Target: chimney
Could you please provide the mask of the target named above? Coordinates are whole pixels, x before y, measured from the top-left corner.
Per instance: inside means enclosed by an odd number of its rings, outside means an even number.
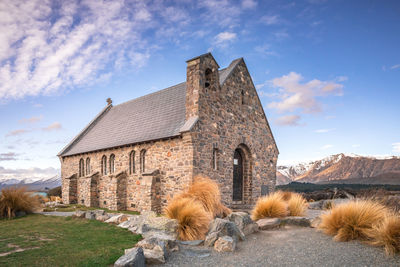
[[[201,107],[201,103],[206,100],[205,98],[209,91],[214,91],[216,92],[220,90],[219,83],[219,74],[218,72],[219,66],[215,60],[211,53],[207,53],[191,59],[187,61],[186,99],[186,120],[192,117],[199,117],[199,110]]]
[[[108,98],[106,99],[107,105],[111,105],[112,103],[112,102],[111,98]]]

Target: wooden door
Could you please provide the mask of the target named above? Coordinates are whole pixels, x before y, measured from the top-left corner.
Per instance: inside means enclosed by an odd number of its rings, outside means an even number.
[[[233,173],[233,201],[242,201],[243,197],[243,161],[242,156],[239,150],[238,149],[234,152]]]

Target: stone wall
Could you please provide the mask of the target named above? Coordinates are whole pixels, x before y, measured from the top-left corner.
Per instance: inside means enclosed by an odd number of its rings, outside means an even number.
[[[111,209],[124,209],[140,211],[154,209],[161,211],[166,205],[168,200],[190,183],[192,175],[192,160],[193,156],[191,134],[185,133],[181,137],[129,146],[65,157],[61,159],[62,165],[61,171],[63,199],[64,203],[73,203],[75,198],[79,204],[90,206],[98,206]],[[102,176],[101,167],[101,159],[104,154],[107,158],[107,166],[111,154],[115,154],[115,173]],[[83,177],[78,177],[79,167],[79,161],[82,157],[85,161],[88,156],[90,158],[91,168],[91,173]],[[141,149],[146,149],[146,169],[144,173],[140,173],[140,153]],[[135,153],[135,173],[129,174],[129,154],[133,149]],[[151,175],[150,184],[148,172],[153,174],[153,170],[159,170],[156,175]],[[73,179],[66,179],[72,175]]]
[[[270,191],[274,190],[276,175],[276,167],[278,152],[261,104],[246,66],[242,59],[221,88],[218,83],[205,88],[205,74],[200,71],[208,68],[216,70],[217,64],[212,56],[207,55],[188,63],[187,75],[189,81],[197,81],[195,82],[187,83],[188,91],[198,91],[198,99],[191,102],[198,102],[198,123],[193,130],[194,156],[194,174],[199,173],[209,176],[220,183],[223,201],[231,207],[238,207],[253,204],[261,194],[261,185],[267,185]],[[240,148],[245,159],[244,168],[243,200],[237,204],[232,201],[233,173],[233,159],[234,151]],[[217,170],[213,170],[212,157],[213,149],[218,149],[218,159]],[[196,89],[190,88],[200,86]]]

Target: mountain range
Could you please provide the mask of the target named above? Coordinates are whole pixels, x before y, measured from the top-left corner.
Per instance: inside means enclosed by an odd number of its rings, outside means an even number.
[[[55,176],[50,178],[46,178],[38,180],[35,180],[28,178],[21,180],[11,178],[11,179],[0,180],[0,190],[3,188],[13,186],[24,186],[28,188],[28,190],[35,191],[45,191],[61,185],[61,177],[58,175]]]
[[[379,184],[400,184],[400,157],[393,156],[385,157],[377,157],[361,156],[353,154],[345,154],[341,153],[318,160],[289,166],[277,166],[277,185],[289,183],[293,181],[298,182],[321,183],[334,183]]]

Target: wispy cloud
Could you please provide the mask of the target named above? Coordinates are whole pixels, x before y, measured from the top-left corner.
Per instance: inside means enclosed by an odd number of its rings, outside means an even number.
[[[272,56],[270,55],[276,56],[277,54],[276,52],[271,50],[271,46],[267,44],[263,44],[265,45],[260,45],[255,47],[254,50],[259,54],[267,56]]]
[[[55,122],[53,123],[48,126],[42,129],[45,131],[49,131],[60,130],[62,129],[62,125],[58,122]]]
[[[217,35],[216,35],[214,39],[215,39],[215,44],[218,46],[225,46],[229,43],[234,41],[237,37],[236,33],[232,32],[222,32]]]
[[[328,144],[321,147],[322,150],[326,150],[331,148],[334,146],[330,144]]]
[[[296,115],[284,115],[286,116],[282,116],[276,119],[275,121],[278,125],[287,126],[298,126],[300,125],[299,120],[300,120],[300,116]]]
[[[18,154],[13,152],[9,152],[5,153],[0,153],[0,161],[13,161],[17,160],[17,158]]]
[[[325,133],[330,132],[335,130],[335,128],[332,128],[328,129],[320,129],[313,131],[316,133]]]
[[[397,142],[392,144],[392,148],[393,152],[398,153],[400,153],[400,142]]]
[[[275,109],[279,112],[285,112],[299,110],[305,113],[314,113],[322,111],[322,105],[317,99],[318,97],[322,97],[330,95],[342,95],[343,85],[332,81],[323,81],[315,79],[305,83],[302,83],[303,77],[299,74],[295,72],[290,72],[290,73],[281,77],[275,78],[271,81],[272,87],[279,89],[280,95],[280,101],[271,102],[268,106],[270,108]]]
[[[271,25],[278,24],[282,21],[281,20],[279,16],[280,15],[266,15],[261,18],[261,22],[267,25]]]
[[[34,116],[29,118],[24,118],[18,121],[21,123],[28,123],[32,124],[40,121],[44,118],[43,117],[42,115],[38,116]]]
[[[400,68],[400,64],[397,64],[392,66],[389,68],[393,70],[394,69]]]
[[[16,130],[11,131],[5,135],[7,136],[5,137],[12,136],[16,136],[24,134],[29,132],[29,130],[25,129],[18,129]]]
[[[256,7],[257,6],[257,2],[253,0],[243,0],[241,6],[242,4],[242,8],[247,9],[252,9]]]

